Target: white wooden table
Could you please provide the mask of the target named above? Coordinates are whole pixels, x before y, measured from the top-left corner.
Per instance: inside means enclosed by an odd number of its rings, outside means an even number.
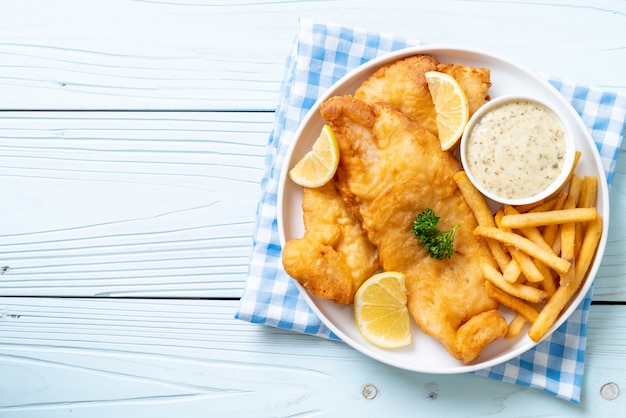
[[[581,405],[573,405],[538,391],[469,375],[429,375],[402,371],[372,361],[343,344],[242,322],[233,318],[245,281],[265,150],[284,64],[302,17],[390,32],[431,43],[460,44],[484,49],[511,59],[531,69],[626,93],[626,2],[617,0],[481,1],[278,1],[274,2],[187,0],[154,1],[104,0],[2,0],[0,8],[0,417],[317,416],[612,416],[626,407],[626,355],[626,155],[620,155],[611,192],[611,225],[607,251],[598,276],[590,318],[586,367]]]

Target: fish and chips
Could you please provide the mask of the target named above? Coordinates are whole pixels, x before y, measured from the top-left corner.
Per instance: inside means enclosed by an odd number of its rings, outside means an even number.
[[[421,330],[439,341],[452,356],[465,363],[475,360],[486,346],[500,338],[514,338],[529,324],[529,336],[536,342],[544,336],[584,281],[602,233],[602,220],[595,208],[597,177],[580,178],[572,172],[566,185],[550,199],[523,207],[503,207],[493,215],[484,198],[468,180],[458,159],[449,151],[442,151],[437,135],[436,114],[424,75],[428,71],[444,72],[455,78],[466,94],[472,114],[489,99],[490,74],[488,69],[439,62],[432,56],[416,55],[383,66],[358,87],[353,95],[332,97],[320,105],[321,118],[332,128],[339,144],[340,162],[332,181],[319,188],[305,188],[302,203],[305,232],[303,237],[289,240],[283,248],[282,259],[285,271],[313,295],[344,304],[351,304],[360,285],[376,271],[400,271],[406,276],[409,312]],[[415,216],[427,208],[435,211],[443,229],[455,228],[454,255],[448,259],[438,260],[429,255],[410,229]],[[508,324],[499,310],[503,305],[517,314]]]

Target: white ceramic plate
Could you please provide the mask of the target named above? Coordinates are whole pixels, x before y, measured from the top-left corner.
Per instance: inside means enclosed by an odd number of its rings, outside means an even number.
[[[286,157],[279,186],[278,205],[278,227],[281,244],[292,238],[302,237],[304,231],[301,206],[302,189],[287,179],[287,171],[311,148],[323,125],[318,109],[319,104],[331,96],[353,93],[366,78],[382,65],[415,54],[431,54],[443,63],[457,63],[491,69],[491,85],[490,94],[492,98],[512,94],[521,94],[538,98],[551,106],[562,110],[576,138],[577,149],[583,153],[576,172],[581,175],[594,175],[600,177],[597,208],[604,221],[603,233],[595,259],[583,287],[571,302],[547,335],[551,333],[566,320],[581,302],[590,287],[599,267],[605,249],[609,215],[608,189],[598,151],[580,117],[569,103],[548,83],[534,74],[507,60],[481,51],[447,46],[429,46],[401,50],[370,61],[349,73],[330,88],[306,116],[295,135],[293,143]],[[324,323],[346,343],[364,354],[387,364],[409,370],[428,373],[447,374],[474,371],[502,363],[523,353],[536,345],[527,335],[526,330],[517,338],[510,340],[501,339],[489,345],[473,363],[465,364],[453,358],[438,341],[424,334],[413,324],[413,344],[401,349],[379,349],[361,338],[355,324],[352,305],[346,306],[311,296],[301,287],[300,288],[309,305]],[[513,318],[511,312],[502,307],[502,312],[507,319]]]

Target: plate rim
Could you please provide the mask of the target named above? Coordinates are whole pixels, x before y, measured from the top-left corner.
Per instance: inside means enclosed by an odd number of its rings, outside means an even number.
[[[535,81],[541,84],[566,108],[578,125],[577,130],[583,133],[584,140],[589,143],[592,153],[591,157],[594,165],[599,171],[601,175],[598,182],[599,191],[598,195],[606,196],[603,206],[603,229],[593,262],[582,287],[578,290],[576,298],[581,297],[577,304],[572,303],[564,310],[545,336],[539,342],[521,346],[495,358],[478,363],[462,364],[456,367],[438,368],[419,367],[389,358],[355,340],[340,329],[324,314],[316,304],[312,295],[298,282],[287,275],[297,287],[309,307],[326,326],[346,344],[365,355],[387,365],[410,371],[435,374],[454,374],[472,372],[492,367],[510,360],[532,349],[547,338],[564,323],[584,300],[595,279],[605,252],[609,225],[610,206],[607,181],[603,163],[596,145],[581,117],[566,98],[544,78],[511,60],[479,48],[469,47],[456,44],[430,44],[404,48],[385,53],[350,70],[331,85],[321,94],[300,121],[282,161],[277,194],[277,227],[281,250],[286,241],[284,225],[284,201],[285,184],[288,180],[288,169],[299,140],[311,119],[317,114],[320,104],[332,96],[349,80],[361,73],[373,72],[382,65],[417,54],[467,54],[499,61],[513,67]],[[441,350],[449,355],[442,345]]]

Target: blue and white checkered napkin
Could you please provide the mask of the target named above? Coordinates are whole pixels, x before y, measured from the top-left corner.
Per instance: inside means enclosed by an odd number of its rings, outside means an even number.
[[[380,55],[409,46],[416,46],[418,42],[386,34],[373,33],[360,29],[302,21],[300,32],[287,63],[274,125],[267,148],[266,169],[262,183],[262,196],[258,209],[248,278],[236,317],[243,320],[301,332],[331,339],[338,339],[312,312],[292,280],[283,270],[280,256],[281,250],[277,228],[277,195],[280,173],[287,149],[301,120],[323,92],[350,70]],[[553,395],[578,403],[580,398],[586,340],[586,325],[592,294],[592,288],[583,302],[567,322],[547,339],[528,352],[503,364],[473,373],[524,386],[538,387]],[[589,129],[601,155],[610,185],[621,141],[626,114],[626,97],[595,88],[544,76],[572,103]]]

